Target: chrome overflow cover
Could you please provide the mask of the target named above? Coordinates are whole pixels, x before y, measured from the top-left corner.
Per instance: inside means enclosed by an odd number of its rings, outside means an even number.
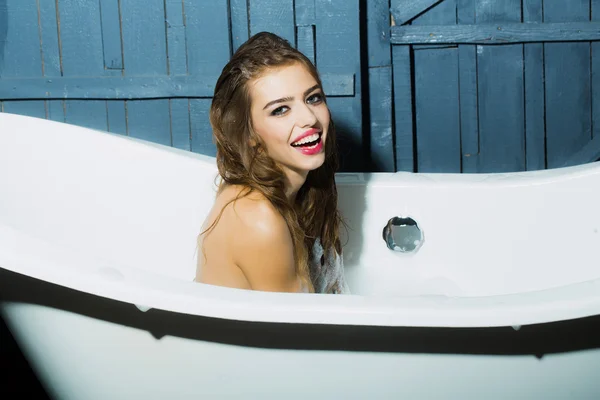
[[[422,245],[424,241],[424,236],[422,231],[415,220],[409,217],[394,217],[389,220],[383,231],[383,238],[390,250],[408,253],[416,252]]]

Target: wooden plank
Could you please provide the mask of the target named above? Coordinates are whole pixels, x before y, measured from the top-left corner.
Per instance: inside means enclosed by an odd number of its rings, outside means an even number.
[[[524,44],[525,78],[525,95],[526,131],[525,135],[526,141],[526,170],[538,170],[546,168],[545,153],[545,106],[544,67],[544,52],[543,43]],[[524,0],[523,5],[523,18],[524,22],[543,22],[542,4],[542,0]]]
[[[102,35],[103,39],[104,71],[104,75],[122,77],[124,74],[121,15],[120,2],[112,0],[101,0],[100,4]],[[106,100],[107,124],[107,128],[110,132],[122,134],[127,134],[126,107],[124,101],[117,101]],[[119,88],[115,84],[114,88]]]
[[[38,20],[38,10],[36,0],[23,0],[16,2],[11,2],[11,7],[3,7],[4,18],[19,29],[6,29],[5,36],[3,62],[0,66],[0,74],[3,79],[17,76],[38,77],[42,75],[42,64],[40,50],[40,44]]]
[[[197,153],[212,156],[216,156],[216,148],[212,138],[212,130],[210,126],[207,122],[209,119],[209,112],[211,103],[211,99],[194,99],[190,101],[190,106],[191,146],[191,151]]]
[[[172,142],[170,132],[170,122],[169,105],[168,100],[130,100],[126,102],[128,135],[132,137],[138,138],[165,145],[171,146]]]
[[[329,97],[330,89],[324,80],[324,89],[328,96],[328,103],[338,131],[339,144],[341,156],[341,171],[347,172],[358,171],[365,171],[369,154],[365,144],[363,124],[362,116],[363,112],[361,103],[362,93],[359,18],[359,0],[316,0],[315,4],[316,22],[316,53],[317,65],[321,74],[325,76],[333,77],[337,76],[341,78],[354,75],[354,81],[352,86],[355,90],[347,97]]]
[[[315,0],[294,0],[294,7],[296,30],[296,48],[308,57],[312,63],[316,65],[315,42],[315,33],[316,15]]]
[[[328,97],[346,97],[359,95],[360,87],[360,75],[356,75],[352,72],[349,71],[339,72],[340,73],[324,72],[320,73],[324,91]],[[328,69],[327,64],[321,59],[320,66],[324,67],[319,70]],[[316,58],[319,58],[318,54]]]
[[[6,78],[19,76],[34,77],[39,77],[43,74],[40,47],[39,12],[36,0],[23,0],[16,2],[12,2],[10,9],[4,4],[0,9],[1,18],[20,28],[16,29],[5,29],[3,35],[5,40],[1,45],[5,47],[2,52],[3,59],[0,63],[0,75],[2,83]],[[45,118],[46,114],[44,101],[23,101],[17,102],[5,101],[3,105],[5,112]],[[7,99],[6,92],[0,88],[0,98]]]
[[[392,1],[392,6],[391,11],[396,25],[403,25],[424,12],[445,0],[423,0],[399,1]]]
[[[291,44],[295,44],[294,0],[249,0],[249,8],[250,36],[263,31],[268,31],[278,35],[289,41]]]
[[[592,103],[592,138],[600,137],[600,42],[591,42],[591,83],[590,87]],[[592,21],[600,21],[600,0],[591,0],[591,17]]]
[[[186,28],[184,24],[183,4],[183,0],[166,0],[166,27],[167,31],[168,67],[169,75],[183,75],[187,74],[186,34]]]
[[[358,82],[360,74],[360,33],[358,28],[359,18],[359,9],[358,0],[337,1],[325,0],[316,0],[317,30],[317,59],[321,74],[341,74],[346,75],[355,74]],[[357,82],[356,87],[358,92],[360,86]]]
[[[3,104],[3,112],[10,113],[28,116],[40,118],[46,118],[46,113],[44,103],[40,101],[4,101]]]
[[[548,168],[554,168],[562,165],[574,154],[589,142],[591,138],[591,126],[590,65],[590,43],[546,43],[545,48],[545,57],[547,156]],[[567,3],[544,2],[544,20],[550,22],[575,22],[588,21],[590,17],[590,2],[586,0],[572,0]]]
[[[119,29],[114,29],[118,26],[120,28],[120,22],[118,25],[114,23],[120,21],[120,16],[119,3],[112,0],[100,0],[100,9],[103,45],[104,65],[105,69],[112,70],[123,70],[123,63],[121,39],[121,30]]]
[[[185,0],[186,31],[187,39],[188,69],[190,75],[211,76],[213,86],[222,69],[229,60],[230,56],[229,42],[230,44],[227,2],[223,1],[205,1]]]
[[[6,1],[0,1],[0,79],[3,75],[3,71],[5,52],[5,47],[7,42],[8,28],[8,14],[9,14],[7,5]]]
[[[459,103],[458,70],[458,53],[457,48],[440,48],[436,49],[414,46],[414,70],[416,130],[417,172],[461,172],[461,166]],[[439,24],[453,26],[456,22],[456,0],[447,0],[414,20],[412,24],[416,26],[423,24]]]
[[[367,41],[368,57],[367,62],[369,68],[391,65],[391,58],[390,37],[389,32],[390,28],[389,9],[385,3],[378,0],[367,0],[366,24],[367,32]]]
[[[295,14],[295,22],[296,26],[311,26],[316,24],[316,7],[315,0],[294,0]]]
[[[124,1],[120,4],[122,8],[123,32],[124,62],[128,75],[166,75],[167,71],[166,48],[165,22],[164,5],[163,0],[147,0],[143,2],[131,1]]]
[[[64,102],[64,121],[68,123],[100,130],[108,130],[108,120],[106,108],[106,102],[95,100],[72,100]]]
[[[429,26],[393,26],[391,33],[391,43],[396,44],[500,44],[544,42],[587,41],[600,40],[600,22],[528,23],[510,23],[499,20],[497,24],[457,25],[449,27],[433,25]],[[568,5],[561,3],[556,3],[561,10]]]
[[[573,154],[567,157],[566,161],[558,167],[565,167],[584,164],[600,160],[600,135],[596,136],[579,150]]]
[[[241,44],[248,40],[250,34],[249,21],[249,7],[248,0],[229,0],[229,11],[231,35],[231,53],[235,52]]]
[[[43,75],[49,77],[60,77],[62,73],[61,56],[59,46],[58,29],[56,3],[47,1],[38,3],[40,7],[39,12],[42,57],[43,67]]]
[[[153,79],[157,76],[165,76],[167,72],[166,41],[164,4],[163,0],[147,0],[143,2],[133,1],[121,2],[124,62],[127,76],[147,75],[149,79]],[[133,137],[139,138],[166,145],[171,145],[169,105],[169,100],[137,100],[126,102],[128,134]]]
[[[499,172],[520,171],[525,169],[525,133],[523,65],[523,45],[506,45],[504,46],[478,46],[478,84],[480,139],[480,172]],[[498,21],[521,21],[521,0],[505,0],[501,2],[479,2],[477,8],[477,22],[486,23],[492,23]]]
[[[65,115],[65,110],[66,106],[64,101],[58,100],[47,100],[46,103],[46,118],[54,121],[61,122],[66,122]]]
[[[216,80],[219,75],[205,75],[199,74],[195,76],[182,76],[170,77],[166,75],[160,76],[138,76],[134,77],[124,76],[59,77],[55,78],[30,78],[4,79],[0,81],[0,91],[6,99],[29,99],[33,98],[50,99],[146,99],[170,97],[212,97]]]
[[[107,100],[106,103],[108,120],[107,125],[108,131],[119,134],[126,135],[127,133],[127,123],[125,102],[118,100]]]
[[[298,26],[296,29],[297,43],[296,48],[300,51],[310,59],[313,64],[316,64],[315,43],[315,28],[314,24],[309,26]]]
[[[60,41],[64,76],[95,76],[104,74],[104,60],[100,11],[98,2],[91,2],[85,7],[81,7],[80,0],[60,0],[59,7]]]
[[[87,77],[25,78],[8,78],[0,80],[0,91],[5,99],[148,99],[163,98],[212,97],[218,75],[203,74],[199,73],[194,75],[184,76],[151,76],[119,77],[115,76]],[[328,96],[351,96],[355,94],[355,80],[353,74],[335,74],[331,73],[322,75],[323,86]]]
[[[104,57],[102,39],[102,29],[99,2],[92,2],[82,8],[79,0],[59,0],[58,9],[60,32],[60,44],[62,60],[62,69],[65,77],[98,76],[104,75]],[[106,103],[102,101],[70,100],[65,103],[65,122],[102,130],[107,130],[107,122]],[[65,78],[53,77],[45,79],[52,82]]]
[[[103,130],[108,130],[108,124],[106,106],[106,102],[99,100],[87,100],[83,101],[66,101],[65,118],[66,122],[76,125]]]
[[[370,161],[369,171],[395,172],[394,142],[392,125],[393,121],[392,105],[393,103],[391,55],[391,49],[389,41],[389,10],[386,3],[376,0],[368,0],[366,5],[367,9],[367,39],[369,79],[368,83],[369,91]]]
[[[369,170],[372,172],[396,172],[394,152],[392,124],[392,66],[384,66],[375,68],[369,68],[369,88],[370,94],[369,98],[370,124],[370,166]]]
[[[392,49],[393,73],[393,80],[395,119],[394,129],[395,135],[396,170],[400,171],[415,172],[414,146],[413,99],[412,85],[411,81],[412,69],[411,51],[409,46],[395,45]]]
[[[461,172],[466,173],[476,173],[479,169],[479,131],[478,108],[477,67],[477,62],[476,45],[462,44],[458,45],[459,73],[459,102],[461,153],[462,161]],[[457,21],[461,24],[471,24],[475,23],[476,13],[476,5],[475,0],[459,0],[457,4]]]
[[[598,161],[600,158],[600,136],[599,132],[600,128],[600,101],[596,101],[598,91],[600,87],[600,75],[596,72],[600,66],[600,44],[594,41],[591,45],[591,83],[590,87],[592,103],[592,139],[573,155],[569,156],[567,160],[562,166],[568,166],[581,164]],[[591,18],[594,22],[600,20],[600,0],[591,0]]]
[[[171,145],[174,147],[185,150],[191,150],[191,136],[189,104],[189,100],[185,99],[171,99],[170,102],[171,140]],[[208,119],[204,122],[208,125]]]
[[[42,55],[43,73],[45,77],[60,77],[62,73],[61,57],[59,45],[56,2],[49,2],[39,2],[39,17],[41,41]],[[65,106],[64,101],[58,100],[46,100],[46,118],[56,121],[65,122]]]
[[[184,15],[184,7],[183,0],[166,0],[167,34],[167,43],[169,67],[169,72],[170,76],[187,74],[186,30]],[[190,134],[189,103],[189,99],[169,99],[170,126],[171,146],[185,150],[190,150]]]

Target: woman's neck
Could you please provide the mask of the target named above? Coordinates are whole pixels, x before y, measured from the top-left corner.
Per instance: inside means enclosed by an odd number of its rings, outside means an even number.
[[[286,196],[290,202],[290,204],[294,204],[298,193],[300,189],[304,184],[306,180],[308,173],[304,171],[300,172],[292,170],[285,170],[286,180],[286,185],[285,192]]]

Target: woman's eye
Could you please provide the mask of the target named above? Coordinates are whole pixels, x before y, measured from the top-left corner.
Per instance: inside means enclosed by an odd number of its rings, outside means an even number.
[[[312,104],[316,104],[320,103],[323,99],[323,96],[319,93],[315,93],[307,98],[307,103]]]
[[[287,107],[285,106],[281,106],[275,109],[271,112],[271,115],[277,116],[282,115],[287,111]]]

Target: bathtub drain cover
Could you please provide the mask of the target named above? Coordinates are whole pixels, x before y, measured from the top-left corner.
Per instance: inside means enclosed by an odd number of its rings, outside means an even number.
[[[387,246],[390,250],[407,253],[416,252],[422,245],[424,241],[424,236],[422,231],[415,220],[409,217],[394,217],[389,220],[383,231],[383,238]]]

